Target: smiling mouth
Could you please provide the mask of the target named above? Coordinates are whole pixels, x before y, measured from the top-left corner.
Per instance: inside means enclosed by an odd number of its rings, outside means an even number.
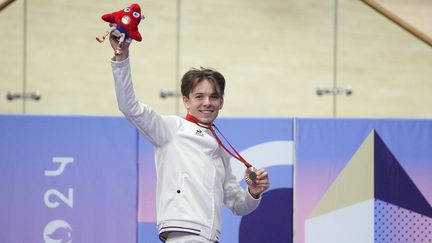
[[[215,111],[211,110],[200,110],[200,113],[207,114],[211,114]]]

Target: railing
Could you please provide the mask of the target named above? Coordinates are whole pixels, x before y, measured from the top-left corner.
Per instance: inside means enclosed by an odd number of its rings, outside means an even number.
[[[0,3],[0,11],[1,11],[8,6],[13,2],[16,0],[4,0],[4,1]]]
[[[432,46],[432,37],[428,35],[409,23],[399,16],[395,14],[387,8],[385,7],[377,1],[375,0],[361,0],[365,3],[389,19],[409,32],[430,46]]]

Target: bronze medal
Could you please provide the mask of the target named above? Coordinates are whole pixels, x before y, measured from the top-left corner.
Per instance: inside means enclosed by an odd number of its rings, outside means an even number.
[[[248,169],[247,167],[246,177],[245,175],[245,180],[247,183],[247,184],[251,185],[256,184],[257,174],[256,175],[257,170],[253,167],[249,167]]]

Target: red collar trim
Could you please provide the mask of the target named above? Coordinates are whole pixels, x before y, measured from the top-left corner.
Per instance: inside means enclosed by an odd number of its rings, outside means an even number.
[[[203,123],[199,121],[199,119],[188,113],[186,116],[186,120],[187,120],[198,125],[202,127],[209,128],[212,126],[213,126],[213,124]]]

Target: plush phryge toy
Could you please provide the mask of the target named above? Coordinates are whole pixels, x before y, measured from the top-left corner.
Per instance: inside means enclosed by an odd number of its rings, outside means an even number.
[[[141,34],[139,33],[138,26],[140,22],[145,17],[141,13],[141,7],[135,3],[121,10],[107,14],[101,15],[101,19],[109,23],[111,27],[106,31],[102,37],[96,37],[97,41],[103,42],[108,34],[115,30],[119,30],[121,32],[121,36],[119,39],[119,48],[124,40],[131,41],[131,39],[138,41],[142,40]]]

